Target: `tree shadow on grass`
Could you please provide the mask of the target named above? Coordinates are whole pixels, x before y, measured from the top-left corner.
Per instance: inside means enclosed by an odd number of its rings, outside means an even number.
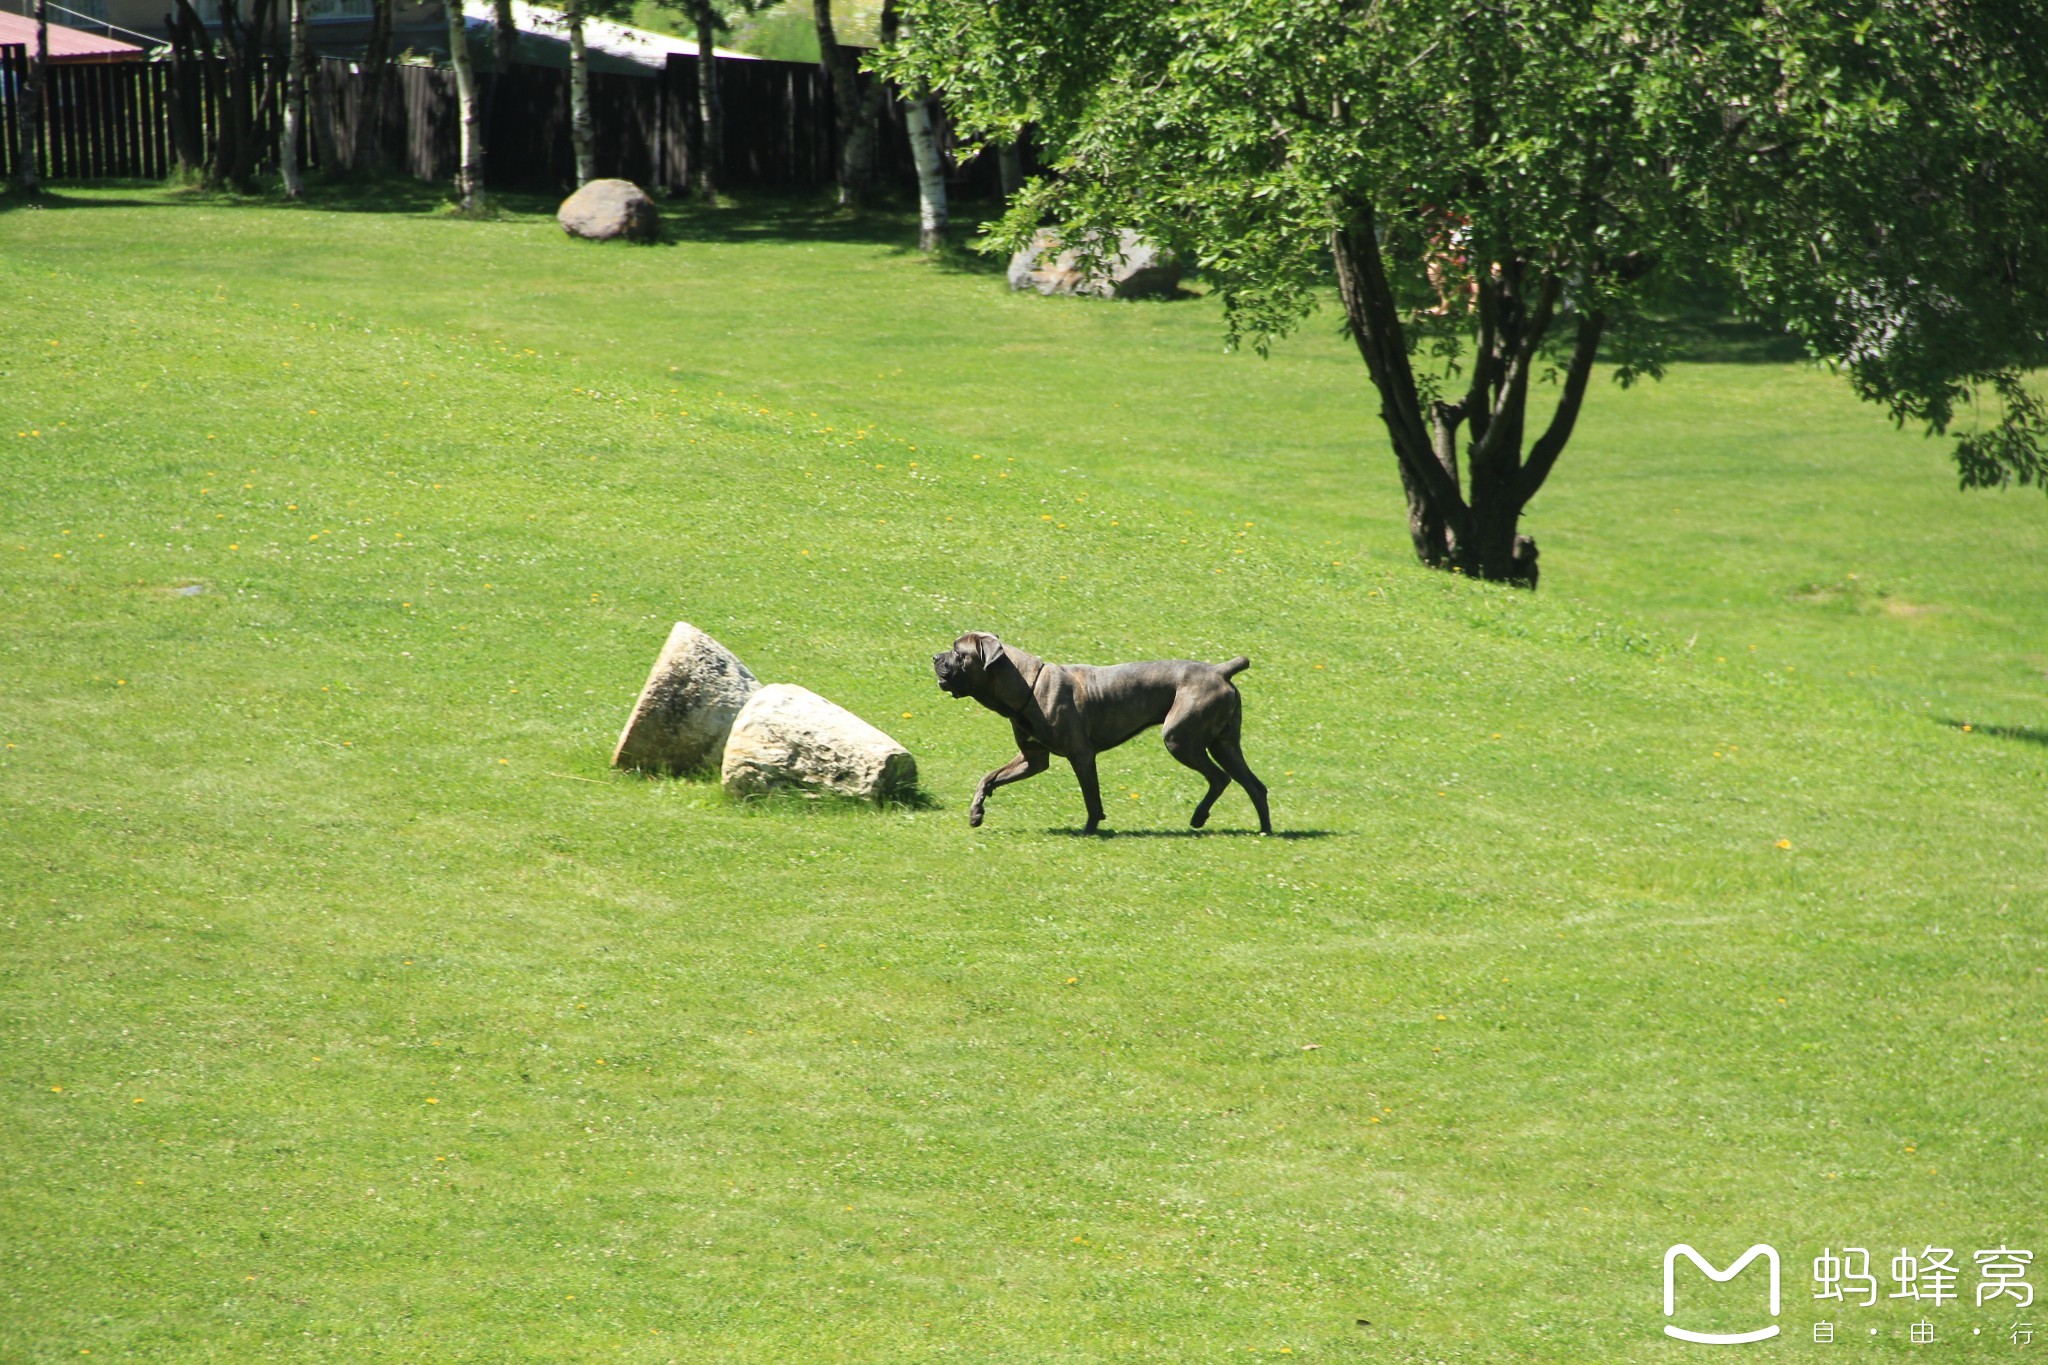
[[[0,187],[0,213],[32,210],[210,208],[256,208],[314,212],[436,216],[453,214],[452,189],[446,184],[393,175],[366,175],[332,178],[314,174],[301,201],[287,201],[273,185],[246,192],[131,179],[69,182],[47,187],[37,196]],[[887,248],[902,256],[916,255],[918,230],[916,210],[887,200],[860,210],[843,209],[825,192],[747,191],[711,206],[681,195],[657,199],[663,220],[659,247],[760,242],[861,245]],[[1000,276],[1007,268],[1007,259],[974,250],[970,243],[979,222],[1000,212],[1000,205],[970,201],[956,205],[958,218],[946,241],[930,259],[935,268],[951,273]],[[552,218],[564,195],[548,192],[489,190],[487,220]],[[148,198],[123,195],[121,190],[148,191]]]
[[[919,228],[916,210],[887,200],[854,211],[840,207],[829,195],[816,192],[755,191],[724,199],[716,206],[678,197],[661,202],[665,245],[709,244],[734,245],[755,242],[823,243],[885,247],[900,255],[916,255]],[[1000,212],[1000,205],[971,201],[954,203],[955,224],[931,262],[940,269],[966,274],[1001,274],[1007,267],[1004,259],[974,250],[969,242],[976,233],[975,224]]]
[[[1782,364],[1808,359],[1808,351],[1798,338],[1773,330],[1760,323],[1722,315],[1688,314],[1657,319],[1657,326],[1670,359],[1678,362],[1720,364]]]
[[[33,195],[14,187],[0,188],[0,213],[31,211],[60,211],[106,207],[147,208],[182,206],[180,201],[111,197],[101,194],[86,196],[66,192],[66,187],[46,187]],[[160,182],[110,181],[67,187],[73,190],[84,188],[109,189],[162,189]]]
[[[308,184],[306,198],[289,202],[274,188],[246,191],[134,179],[79,181],[47,185],[35,196],[13,189],[0,194],[0,212],[31,210],[230,208],[287,209],[306,212],[353,212],[416,215],[451,212],[452,194],[447,186],[394,176],[329,179],[315,175]],[[507,194],[491,196],[500,213],[519,214],[551,213],[557,201],[545,195]],[[150,197],[127,197],[123,191],[150,191]]]
[[[2023,726],[1989,724],[1980,724],[1947,717],[1938,717],[1936,722],[1952,729],[2048,747],[2048,730]]]
[[[1080,826],[1046,828],[1045,834],[1108,839],[1163,839],[1262,838],[1283,841],[1301,841],[1349,837],[1341,832],[1322,829],[1294,829],[1278,830],[1270,835],[1262,835],[1255,829],[1229,828],[1207,828],[1199,830],[1191,828],[1120,830],[1105,828],[1088,835]]]

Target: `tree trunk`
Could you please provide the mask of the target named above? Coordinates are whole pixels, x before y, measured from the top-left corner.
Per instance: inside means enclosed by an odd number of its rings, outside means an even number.
[[[385,94],[388,78],[395,0],[372,0],[371,26],[362,65],[363,75],[356,127],[355,164],[358,170],[372,172],[381,171],[386,163],[384,139]]]
[[[594,129],[589,96],[589,75],[582,8],[579,3],[570,6],[567,12],[569,36],[571,131],[576,183],[579,187],[595,178]]]
[[[694,191],[706,203],[715,202],[722,174],[723,128],[717,61],[715,56],[716,12],[706,0],[697,0],[694,6],[698,52],[698,82],[700,153],[696,169]]]
[[[927,253],[935,252],[943,244],[948,223],[948,211],[943,161],[939,152],[931,99],[919,91],[906,103],[906,120],[918,184],[920,219],[918,250]]]
[[[221,35],[226,56],[220,76],[225,88],[217,107],[217,123],[215,144],[211,151],[206,178],[209,187],[234,182],[243,160],[240,144],[249,137],[250,112],[247,72],[248,68],[247,35],[241,32],[235,0],[220,0],[219,10]]]
[[[997,151],[999,186],[1005,200],[1012,198],[1023,188],[1022,156],[1019,146],[1014,140],[1000,144]]]
[[[838,146],[838,201],[842,207],[858,207],[864,199],[872,176],[875,131],[880,101],[863,100],[855,58],[837,42],[829,0],[813,0],[814,18],[820,49],[820,59],[831,93]]]
[[[484,208],[483,156],[484,152],[476,77],[470,52],[460,0],[449,0],[444,6],[452,66],[455,72],[460,122],[460,147],[456,186],[459,209],[465,215],[480,214]]]
[[[300,161],[300,148],[303,135],[306,100],[306,70],[308,54],[306,0],[290,0],[290,52],[286,80],[285,99],[279,155],[284,192],[288,199],[297,200],[303,198],[304,190]]]
[[[19,183],[27,193],[39,194],[45,98],[44,91],[48,45],[48,25],[46,0],[34,0],[35,41],[28,55],[27,67],[21,87],[18,114],[18,135],[22,150],[17,162]]]
[[[1558,275],[1505,251],[1489,261],[1475,261],[1476,343],[1467,392],[1458,402],[1434,401],[1424,413],[1402,322],[1380,252],[1375,215],[1369,204],[1337,204],[1342,225],[1332,236],[1332,252],[1348,324],[1375,387],[1407,500],[1411,539],[1420,562],[1490,580],[1534,587],[1538,579],[1536,542],[1517,531],[1520,515],[1543,484],[1573,429],[1606,320],[1597,310],[1580,315],[1558,402],[1548,426],[1523,458],[1529,379],[1539,349],[1550,328],[1562,288]],[[1457,442],[1459,427],[1468,423],[1471,435],[1461,484]]]
[[[345,164],[336,140],[336,128],[333,69],[316,60],[309,60],[307,82],[307,116],[317,165],[330,177],[337,175]]]
[[[493,69],[495,77],[503,77],[511,68],[514,63],[519,35],[511,0],[494,0],[493,53]]]
[[[266,142],[258,133],[270,115],[282,85],[275,62],[266,61],[266,46],[274,45],[275,14],[271,0],[255,0],[245,21],[233,0],[220,0],[220,29],[226,51],[225,65],[216,74],[226,90],[217,105],[220,111],[215,143],[210,152],[206,178],[209,184],[230,184],[247,189],[266,156]]]
[[[214,57],[211,39],[189,0],[174,0],[175,13],[165,17],[172,44],[169,110],[170,133],[177,174],[182,178],[203,178],[207,160],[199,120],[206,79]]]
[[[195,75],[194,55],[187,46],[181,24],[169,25],[172,37],[168,100],[169,128],[175,178],[184,179],[196,174],[200,166],[201,156],[197,131],[193,122],[193,106],[196,100],[192,85]]]

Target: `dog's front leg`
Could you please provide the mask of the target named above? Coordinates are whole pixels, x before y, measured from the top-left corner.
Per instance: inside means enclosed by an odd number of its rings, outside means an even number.
[[[1045,751],[1036,749],[1024,749],[1015,759],[986,775],[977,787],[969,813],[970,827],[978,827],[984,819],[984,803],[990,793],[998,787],[1020,781],[1044,771],[1049,766],[1049,758]]]
[[[1086,806],[1087,819],[1083,834],[1094,834],[1106,816],[1101,801],[1094,754],[1090,752],[1075,752],[1069,760],[1081,789]]]

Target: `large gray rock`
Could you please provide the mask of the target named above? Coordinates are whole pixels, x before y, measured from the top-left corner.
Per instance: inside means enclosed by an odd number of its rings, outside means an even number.
[[[1106,271],[1092,275],[1083,272],[1078,251],[1063,248],[1059,233],[1041,229],[1026,249],[1013,255],[1007,276],[1012,290],[1033,289],[1042,294],[1080,294],[1117,298],[1173,295],[1183,274],[1179,262],[1152,243],[1129,231],[1121,232]]]
[[[668,774],[678,774],[720,766],[730,728],[750,697],[762,688],[758,680],[729,650],[687,622],[677,622],[656,661],[618,743],[612,760],[614,766]]]
[[[913,756],[893,739],[845,709],[799,686],[775,683],[753,694],[735,721],[725,746],[722,775],[725,790],[735,796],[755,796],[782,789],[835,793],[874,802],[909,795],[918,780]]]
[[[653,242],[660,234],[659,212],[651,198],[632,182],[618,179],[600,179],[588,182],[563,201],[558,211],[558,223],[572,236],[596,240],[620,238],[641,242]]]

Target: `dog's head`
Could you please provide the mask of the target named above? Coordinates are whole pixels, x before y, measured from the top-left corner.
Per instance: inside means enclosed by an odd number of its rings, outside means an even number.
[[[981,687],[987,670],[993,667],[1001,655],[1003,644],[995,635],[983,632],[971,632],[960,636],[949,650],[934,656],[933,662],[940,689],[955,698],[972,697]]]

